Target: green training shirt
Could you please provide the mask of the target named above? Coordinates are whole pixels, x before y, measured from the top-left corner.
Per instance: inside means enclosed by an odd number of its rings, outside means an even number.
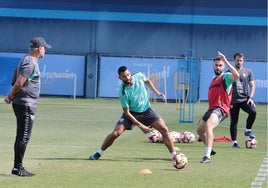
[[[133,84],[130,86],[126,85],[123,83],[120,85],[119,90],[119,99],[121,103],[122,108],[129,108],[131,112],[136,112],[140,113],[146,111],[149,107],[150,109],[150,104],[147,93],[147,89],[145,85],[146,78],[141,72],[134,74],[132,77]]]

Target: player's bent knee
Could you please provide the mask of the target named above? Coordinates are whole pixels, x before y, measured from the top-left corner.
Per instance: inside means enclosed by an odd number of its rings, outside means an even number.
[[[123,133],[116,131],[115,131],[111,133],[112,137],[117,138]]]
[[[164,136],[168,136],[169,135],[169,131],[168,131],[167,127],[161,127],[158,131]]]

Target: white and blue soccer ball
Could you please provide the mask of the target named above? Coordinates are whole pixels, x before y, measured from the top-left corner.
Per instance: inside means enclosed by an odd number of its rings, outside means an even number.
[[[181,153],[176,153],[178,154],[174,155],[172,159],[172,163],[173,167],[175,167],[177,169],[182,169],[188,164],[188,160],[185,154]]]
[[[253,149],[257,148],[258,144],[258,142],[256,138],[252,139],[248,138],[250,139],[246,139],[245,142],[245,147],[249,149]]]
[[[182,142],[185,143],[194,143],[196,141],[196,137],[195,134],[189,131],[185,131],[184,133],[183,131],[183,134],[181,138]]]
[[[176,143],[182,142],[181,141],[181,133],[176,131],[170,131],[169,133],[171,137],[173,142]]]
[[[148,135],[148,140],[153,143],[161,142],[162,138],[162,136],[160,132],[156,130],[153,130],[149,132]]]

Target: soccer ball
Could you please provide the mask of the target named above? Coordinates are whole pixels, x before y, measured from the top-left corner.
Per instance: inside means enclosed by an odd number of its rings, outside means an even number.
[[[253,139],[246,139],[245,142],[245,147],[251,149],[257,148],[258,142],[255,138]]]
[[[183,134],[184,133],[178,132],[177,133],[177,142],[180,143],[182,142]]]
[[[179,154],[174,155],[172,159],[172,163],[173,167],[175,167],[177,169],[183,169],[186,165],[188,162],[188,160],[185,154],[181,153],[177,153]]]
[[[193,132],[186,131],[184,133],[183,131],[182,141],[185,143],[192,143],[196,141],[196,137],[195,134],[191,133]]]
[[[148,138],[150,142],[154,143],[159,142],[162,137],[161,133],[160,132],[156,130],[152,130],[152,131],[148,133]]]
[[[175,134],[175,131],[170,131],[169,134],[173,142],[175,142],[175,136],[174,138]]]
[[[173,142],[176,143],[181,142],[181,133],[179,132],[174,131],[170,131],[169,133],[171,137]]]

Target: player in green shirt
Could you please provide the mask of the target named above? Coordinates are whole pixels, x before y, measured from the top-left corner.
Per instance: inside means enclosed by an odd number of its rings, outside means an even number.
[[[148,98],[146,85],[153,91],[154,91],[156,95],[162,97],[165,101],[165,95],[158,91],[153,84],[150,79],[146,78],[142,73],[131,74],[127,67],[121,66],[118,70],[119,78],[122,82],[119,88],[119,97],[123,111],[123,114],[117,122],[114,129],[105,139],[100,149],[94,154],[89,157],[90,160],[98,160],[106,149],[111,146],[116,139],[126,130],[132,130],[135,125],[140,128],[142,132],[146,133],[150,132],[152,127],[159,131],[163,137],[163,142],[166,146],[171,154],[171,159],[176,153],[173,142],[169,134],[169,130],[164,121],[157,112],[152,109]]]

